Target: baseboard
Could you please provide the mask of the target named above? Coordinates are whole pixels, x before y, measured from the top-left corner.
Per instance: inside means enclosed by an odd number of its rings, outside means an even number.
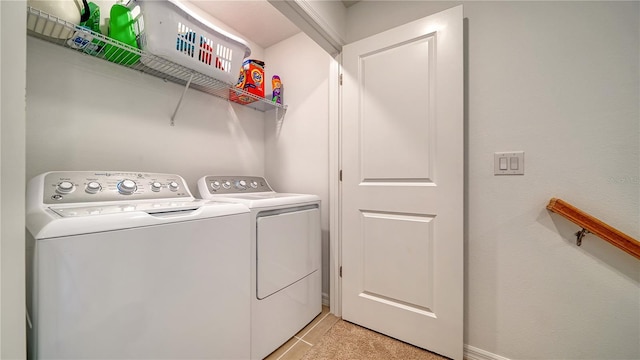
[[[489,352],[469,345],[464,345],[464,359],[469,360],[511,360],[509,359]]]
[[[322,296],[322,305],[326,306],[330,306],[329,295],[328,293],[324,293],[323,291]]]

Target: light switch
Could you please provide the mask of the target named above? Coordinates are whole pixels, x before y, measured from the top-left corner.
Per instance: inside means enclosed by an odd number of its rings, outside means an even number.
[[[494,175],[524,175],[524,151],[513,151],[511,152],[498,152],[494,153]]]
[[[499,160],[499,169],[502,170],[506,170],[508,169],[507,164],[507,158],[505,157],[500,157]]]
[[[513,170],[518,170],[519,160],[517,157],[511,157],[509,158],[510,164],[510,169]]]

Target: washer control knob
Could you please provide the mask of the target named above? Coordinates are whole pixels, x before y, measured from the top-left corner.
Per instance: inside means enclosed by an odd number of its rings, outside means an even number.
[[[90,182],[86,185],[85,192],[89,193],[90,194],[94,194],[98,193],[101,189],[101,187],[100,183],[93,181],[91,182]]]
[[[173,181],[169,183],[169,189],[172,191],[177,191],[179,188],[179,184],[177,182]]]
[[[56,189],[57,192],[61,194],[67,194],[73,192],[75,188],[73,183],[69,181],[63,181],[59,183],[58,182]]]
[[[222,185],[223,188],[225,189],[229,189],[231,188],[231,184],[230,181],[224,181]]]
[[[153,182],[151,185],[151,187],[152,191],[157,192],[161,191],[162,185],[160,182]]]
[[[250,187],[255,189],[256,187],[257,189],[258,183],[254,180],[250,182]]]
[[[247,185],[245,180],[241,180],[237,182],[235,187],[239,190],[246,190],[246,185]]]
[[[119,192],[120,193],[126,195],[130,195],[134,193],[137,189],[137,185],[136,184],[133,180],[125,179],[124,179],[117,184],[117,188]]]
[[[213,190],[217,190],[220,189],[221,184],[220,181],[216,180],[211,183],[211,187]]]

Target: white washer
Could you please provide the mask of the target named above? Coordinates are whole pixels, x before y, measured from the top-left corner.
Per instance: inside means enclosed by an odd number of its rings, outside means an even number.
[[[279,193],[273,191],[263,177],[205,176],[198,181],[198,188],[202,198],[243,204],[251,210],[252,221],[251,230],[251,359],[262,359],[272,352],[294,335],[322,311],[321,278],[321,251],[320,198],[314,195]]]
[[[27,189],[28,267],[28,301],[33,327],[29,332],[29,358],[36,359],[246,359],[250,356],[249,211],[239,204],[218,203],[194,199],[180,176],[167,173],[88,172],[49,172],[31,179]]]

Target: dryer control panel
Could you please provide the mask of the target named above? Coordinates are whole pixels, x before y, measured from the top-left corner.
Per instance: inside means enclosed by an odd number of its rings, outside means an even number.
[[[207,185],[207,188],[210,194],[231,194],[244,193],[267,192],[273,191],[265,179],[261,177],[243,176],[208,176],[204,178]]]
[[[108,172],[70,171],[68,172],[51,172],[44,175],[43,194],[43,204],[54,204],[96,202],[130,200],[193,198],[183,178],[178,175],[170,174],[131,172]]]

